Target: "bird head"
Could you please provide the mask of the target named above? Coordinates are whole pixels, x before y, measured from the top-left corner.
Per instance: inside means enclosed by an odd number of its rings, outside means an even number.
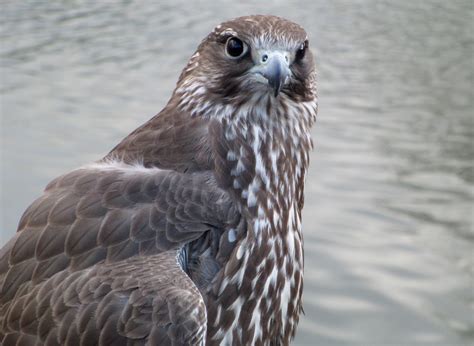
[[[207,102],[211,104],[219,101],[243,103],[248,101],[249,95],[256,98],[271,97],[276,99],[284,97],[292,99],[298,102],[311,101],[316,97],[315,84],[315,70],[313,56],[309,48],[309,41],[305,31],[301,26],[285,19],[274,16],[253,15],[234,19],[218,25],[201,43],[180,76],[176,91],[185,97],[199,99],[201,104]]]

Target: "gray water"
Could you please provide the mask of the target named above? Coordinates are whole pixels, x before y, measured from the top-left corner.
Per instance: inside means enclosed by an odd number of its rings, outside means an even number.
[[[181,69],[202,38],[221,20],[245,14],[264,13],[282,15],[303,25],[309,32],[319,71],[320,112],[313,134],[315,144],[307,185],[304,218],[305,252],[304,314],[294,345],[474,345],[474,245],[473,211],[474,107],[473,64],[474,10],[472,1],[305,1],[299,2],[266,0],[255,5],[206,0],[198,3],[135,1],[97,2],[91,1],[1,2],[1,61],[1,245],[14,233],[20,214],[53,177],[104,155],[123,137],[160,110],[168,99]]]

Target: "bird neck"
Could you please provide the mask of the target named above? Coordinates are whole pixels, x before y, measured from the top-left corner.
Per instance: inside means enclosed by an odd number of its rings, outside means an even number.
[[[286,225],[293,216],[289,214],[294,210],[300,212],[303,206],[303,196],[304,180],[309,160],[309,152],[312,147],[310,129],[314,121],[316,112],[316,102],[296,103],[282,95],[278,99],[267,93],[236,108],[232,113],[223,115],[220,121],[221,133],[214,138],[218,138],[216,169],[218,177],[224,187],[232,192],[249,218],[256,221],[254,231],[257,236],[260,229],[265,228],[278,235],[283,235],[287,230]]]
[[[251,320],[243,320],[243,329],[261,326],[259,319],[266,321],[263,329],[255,332],[253,340],[246,340],[253,344],[261,337],[265,340],[268,336],[288,340],[295,330],[301,305],[303,257],[301,226],[301,210],[303,206],[303,194],[304,180],[309,159],[309,151],[312,147],[310,128],[315,119],[316,103],[294,103],[286,98],[269,96],[251,104],[245,104],[224,116],[213,127],[216,155],[215,169],[218,180],[224,188],[228,189],[239,203],[246,220],[247,231],[241,238],[224,270],[226,277],[216,283],[226,301],[242,299],[259,305]],[[234,315],[240,314],[238,305],[226,307],[224,303],[219,306],[220,297],[216,297],[218,310],[232,310]],[[234,284],[240,292],[234,297],[228,297]],[[229,342],[229,333],[215,332]],[[277,306],[270,306],[272,301],[282,303]],[[226,316],[218,312],[216,316]]]

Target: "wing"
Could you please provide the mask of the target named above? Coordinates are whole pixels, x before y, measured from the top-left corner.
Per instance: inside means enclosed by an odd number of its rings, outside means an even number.
[[[67,290],[76,276],[86,279],[102,267],[121,269],[120,264],[125,263],[129,271],[141,267],[137,262],[129,263],[130,258],[145,261],[150,258],[164,259],[164,253],[178,249],[209,231],[224,230],[237,223],[239,214],[224,191],[218,188],[210,172],[186,174],[168,170],[153,169],[109,163],[103,163],[80,169],[60,177],[49,184],[44,195],[30,206],[21,219],[18,233],[0,252],[0,334],[9,335],[13,332],[24,331],[31,337],[38,336],[43,342],[47,336],[42,328],[48,325],[37,322],[25,322],[13,312],[26,308],[27,297],[36,292],[40,297],[31,300],[31,309],[41,312],[42,306],[38,302],[49,289],[41,289],[48,281],[55,287],[61,283],[61,292]],[[70,317],[66,312],[54,317],[54,326],[67,325]],[[166,280],[159,271],[154,271],[151,280],[159,281]],[[176,277],[185,275],[180,268],[174,269]],[[139,288],[143,287],[132,280],[128,283]],[[50,305],[54,303],[56,296],[52,296]],[[124,306],[125,300],[116,304]],[[104,296],[96,302],[102,303]],[[176,290],[182,289],[178,284]]]
[[[206,308],[200,293],[186,274],[182,271],[178,262],[178,251],[171,250],[157,255],[142,257],[133,257],[113,264],[104,263],[72,273],[60,272],[40,284],[36,285],[26,294],[12,302],[7,312],[6,328],[2,345],[33,345],[37,344],[56,345],[164,345],[168,344],[187,345],[204,344],[206,332]]]

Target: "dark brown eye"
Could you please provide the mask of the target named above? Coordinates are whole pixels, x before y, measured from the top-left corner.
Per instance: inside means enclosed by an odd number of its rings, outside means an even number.
[[[295,56],[295,60],[298,61],[302,60],[304,57],[306,53],[306,51],[308,47],[308,41],[306,40],[305,42],[301,44],[301,45],[296,52]]]
[[[247,49],[247,47],[245,43],[239,39],[235,37],[231,37],[227,40],[226,45],[226,51],[227,55],[233,58],[237,58],[242,56],[246,53]]]

